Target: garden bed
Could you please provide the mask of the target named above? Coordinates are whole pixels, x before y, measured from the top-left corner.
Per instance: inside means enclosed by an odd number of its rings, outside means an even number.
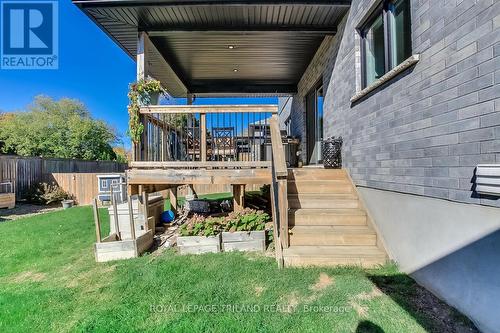
[[[188,219],[186,223],[182,225],[179,231],[180,235],[177,239],[177,244],[181,254],[193,254],[211,252],[215,253],[222,251],[259,251],[264,252],[266,248],[266,234],[265,230],[266,226],[270,226],[270,217],[266,212],[248,209],[237,212],[233,212],[226,214],[220,214],[216,216],[209,216],[195,215]]]
[[[222,245],[223,251],[253,251],[264,252],[266,248],[266,244],[265,231],[241,231],[237,232],[222,232]]]
[[[217,253],[221,252],[221,234],[213,236],[179,236],[177,239],[177,245],[181,254],[192,254],[213,253]]]

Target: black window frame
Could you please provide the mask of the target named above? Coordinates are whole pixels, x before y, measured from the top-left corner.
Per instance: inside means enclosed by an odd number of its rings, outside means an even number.
[[[361,55],[361,71],[362,77],[361,79],[362,89],[368,87],[366,68],[366,35],[369,29],[375,21],[382,15],[384,34],[384,75],[387,73],[399,64],[393,64],[393,60],[391,56],[393,47],[391,31],[391,25],[394,19],[390,20],[388,15],[394,15],[389,6],[399,0],[382,0],[371,12],[366,20],[357,28],[361,41],[360,45]],[[411,54],[413,50],[411,32],[408,38],[409,38],[410,50]],[[412,23],[410,12],[409,15],[410,32]],[[411,12],[411,1],[407,0],[409,3],[409,8]]]

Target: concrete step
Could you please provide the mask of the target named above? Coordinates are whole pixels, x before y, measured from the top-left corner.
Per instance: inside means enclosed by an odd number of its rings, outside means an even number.
[[[377,236],[375,232],[367,226],[295,226],[290,229],[290,246],[310,246],[314,245],[323,246],[335,246],[339,245],[350,246],[367,246],[371,245],[376,246]]]
[[[302,267],[309,266],[314,266],[329,267],[343,265],[351,265],[360,266],[366,268],[372,268],[386,263],[387,258],[384,252],[380,250],[375,246],[291,246],[283,251],[285,266],[298,266]]]
[[[346,179],[340,180],[292,180],[288,181],[288,193],[294,194],[303,193],[335,193],[340,194],[342,193],[349,194],[354,192],[354,189],[350,182]]]
[[[297,168],[293,169],[289,169],[288,175],[290,180],[340,180],[349,179],[345,170],[343,169],[332,169],[310,168]]]
[[[291,209],[289,213],[289,226],[302,226],[325,225],[366,225],[367,223],[365,210],[360,209],[338,209]]]
[[[288,194],[288,204],[291,209],[299,209],[301,208],[316,209],[349,208],[359,208],[359,202],[357,196],[353,193],[351,194]]]

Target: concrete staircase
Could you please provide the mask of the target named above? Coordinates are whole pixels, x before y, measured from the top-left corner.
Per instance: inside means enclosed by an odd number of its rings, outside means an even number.
[[[289,241],[290,247],[283,251],[285,266],[317,266],[358,265],[364,267],[373,267],[386,262],[387,257],[385,252],[378,242],[376,232],[369,225],[366,212],[359,201],[355,186],[351,182],[345,170],[313,168],[289,169],[288,186],[289,226]]]

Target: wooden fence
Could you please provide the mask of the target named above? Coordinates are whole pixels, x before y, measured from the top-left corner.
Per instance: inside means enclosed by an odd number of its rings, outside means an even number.
[[[102,173],[121,173],[125,171],[127,164],[110,161],[92,161],[69,159],[48,159],[36,157],[23,157],[8,155],[0,155],[0,181],[12,181],[16,197],[20,198],[31,186],[40,182],[56,182],[65,190],[75,195],[80,204],[90,203],[90,199],[87,201],[90,192],[94,191],[97,195],[97,174]],[[84,200],[80,201],[80,194]]]
[[[93,199],[98,193],[98,181],[97,177],[99,174],[114,173],[123,173],[128,165],[109,161],[92,161],[60,159],[47,159],[6,155],[0,155],[0,182],[5,181],[12,181],[17,199],[22,198],[24,192],[32,186],[40,182],[55,183],[67,192],[73,195],[79,205],[84,205],[91,204]],[[230,193],[232,190],[231,185],[223,184],[208,184],[206,185],[195,185],[194,188],[197,194],[222,193]],[[247,185],[246,191],[258,191],[262,185]],[[179,189],[178,196],[185,196],[188,192],[185,186]]]

